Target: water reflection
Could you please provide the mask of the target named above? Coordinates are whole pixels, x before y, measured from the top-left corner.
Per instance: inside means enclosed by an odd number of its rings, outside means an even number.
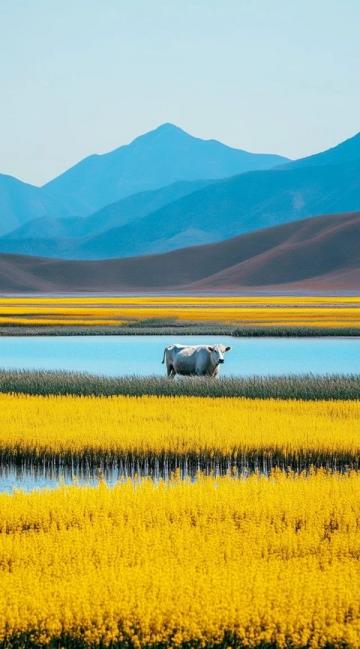
[[[347,458],[334,456],[326,460],[310,458],[294,459],[286,461],[264,456],[250,458],[240,458],[236,460],[232,458],[226,458],[193,462],[175,459],[149,462],[149,460],[119,461],[113,463],[96,467],[84,463],[78,466],[68,467],[52,464],[48,464],[43,466],[26,464],[20,465],[6,465],[0,467],[0,493],[12,493],[17,490],[28,491],[57,488],[62,485],[73,485],[80,486],[85,485],[96,486],[101,481],[105,481],[108,486],[113,486],[119,482],[130,479],[136,481],[146,477],[156,481],[161,480],[167,481],[175,477],[182,479],[189,478],[194,481],[200,472],[205,475],[211,475],[215,477],[228,475],[238,479],[247,477],[255,472],[261,475],[269,476],[274,469],[290,472],[306,472],[315,467],[344,473],[350,470],[360,470],[360,458],[351,461]]]

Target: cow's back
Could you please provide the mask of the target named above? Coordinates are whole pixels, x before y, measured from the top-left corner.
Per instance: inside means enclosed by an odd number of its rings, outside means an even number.
[[[194,374],[196,370],[196,363],[197,347],[193,346],[178,346],[173,356],[174,368],[177,373],[184,374]]]
[[[177,350],[174,360],[174,367],[176,372],[182,374],[186,375],[207,373],[209,369],[209,364],[210,360],[208,347],[204,346],[184,346]]]

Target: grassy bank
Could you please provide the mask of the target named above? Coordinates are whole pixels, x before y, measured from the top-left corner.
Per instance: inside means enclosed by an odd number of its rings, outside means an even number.
[[[251,326],[238,327],[228,324],[169,322],[160,320],[155,323],[139,322],[134,325],[112,326],[96,326],[91,324],[84,326],[70,326],[66,325],[54,326],[44,324],[36,326],[22,325],[0,325],[0,336],[105,336],[110,335],[127,336],[131,335],[142,336],[149,336],[164,335],[168,336],[183,335],[197,335],[247,337],[330,337],[337,336],[356,337],[360,336],[360,327],[317,327],[295,326]]]
[[[0,336],[94,336],[105,336],[112,335],[125,336],[134,335],[138,336],[159,335],[175,336],[176,335],[213,335],[217,336],[234,334],[234,326],[217,324],[213,325],[207,323],[193,324],[164,322],[161,321],[155,324],[146,322],[134,325],[112,326],[95,326],[91,324],[84,326],[73,326],[63,325],[59,326],[41,325],[36,326],[20,325],[14,325],[0,326]],[[339,329],[339,335],[344,335],[343,331]]]
[[[225,378],[217,379],[198,377],[190,377],[172,380],[165,377],[104,377],[81,373],[71,373],[59,371],[40,371],[0,370],[0,393],[20,393],[38,395],[63,395],[108,396],[118,395],[141,396],[145,395],[166,396],[240,397],[263,399],[344,400],[358,400],[360,396],[360,375],[318,375],[259,376],[240,378]]]

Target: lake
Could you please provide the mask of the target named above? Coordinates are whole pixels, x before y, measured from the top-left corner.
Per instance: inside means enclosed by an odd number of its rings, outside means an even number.
[[[323,337],[303,338],[243,338],[203,336],[54,336],[28,337],[5,337],[0,337],[0,369],[34,369],[74,371],[109,376],[140,375],[165,375],[165,367],[161,363],[165,346],[172,343],[191,344],[214,344],[220,342],[231,346],[231,351],[225,355],[225,362],[221,368],[221,376],[275,375],[312,373],[317,374],[334,373],[349,374],[360,373],[360,339],[354,338]]]

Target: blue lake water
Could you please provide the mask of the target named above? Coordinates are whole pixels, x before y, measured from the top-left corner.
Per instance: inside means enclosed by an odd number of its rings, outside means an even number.
[[[312,373],[316,374],[333,373],[351,374],[360,372],[360,339],[353,338],[243,338],[200,336],[74,336],[8,337],[0,337],[0,369],[41,369],[75,371],[110,376],[139,375],[165,375],[165,367],[161,364],[164,346],[172,343],[191,344],[214,344],[220,342],[231,346],[232,350],[225,355],[225,362],[221,369],[221,375],[228,376],[271,375]]]

